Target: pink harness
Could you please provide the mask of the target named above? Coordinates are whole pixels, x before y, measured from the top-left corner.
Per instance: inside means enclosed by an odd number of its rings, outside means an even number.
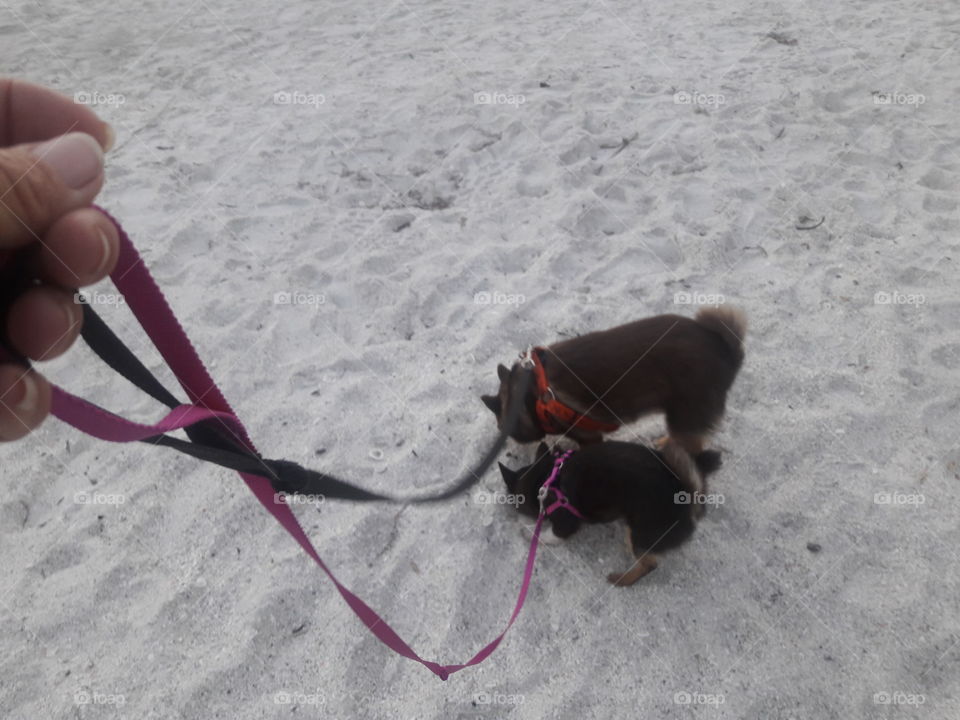
[[[553,487],[553,483],[558,481],[560,471],[565,461],[572,455],[574,451],[569,450],[556,457],[551,475],[541,487],[538,493],[538,497],[540,504],[540,517],[548,516],[560,508],[564,508],[580,519],[586,519],[572,504],[567,496],[557,487]],[[548,492],[554,492],[556,497],[555,501],[544,509]]]
[[[124,443],[142,440],[212,419],[219,421],[243,446],[256,453],[246,430],[211,377],[129,238],[116,220],[101,210],[116,226],[120,240],[119,261],[110,277],[188,396],[191,404],[179,405],[153,426],[132,422],[71,394],[58,387],[53,387],[52,412],[56,417],[77,429],[101,440]],[[378,614],[340,582],[322,560],[286,502],[276,502],[273,487],[265,477],[247,472],[239,474],[257,499],[325,573],[329,577],[344,600],[370,632],[397,654],[420,663],[445,681],[452,673],[483,661],[495,650],[521,611],[531,581],[542,524],[546,515],[564,504],[566,498],[556,489],[558,500],[538,517],[525,564],[523,578],[513,611],[503,631],[465,663],[443,665],[420,657]],[[555,478],[567,453],[557,461],[551,481]],[[12,360],[0,346],[0,360]]]

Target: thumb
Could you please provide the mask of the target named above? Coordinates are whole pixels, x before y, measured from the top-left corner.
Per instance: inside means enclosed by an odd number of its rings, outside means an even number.
[[[89,205],[103,185],[103,153],[98,142],[92,136],[76,131],[39,144],[26,144],[0,149],[0,250],[18,247],[43,236],[49,227],[67,212]]]

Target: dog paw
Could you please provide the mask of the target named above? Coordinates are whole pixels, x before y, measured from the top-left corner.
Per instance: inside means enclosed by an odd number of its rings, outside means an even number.
[[[555,534],[554,530],[552,528],[547,532],[541,532],[541,542],[546,545],[553,546],[557,545],[563,542],[563,538],[561,538]]]
[[[532,539],[534,531],[536,526],[534,522],[530,522],[529,520],[522,519],[518,521],[518,530],[522,538],[528,541]],[[545,533],[541,529],[541,542],[544,538]]]
[[[610,583],[619,587],[625,587],[630,586],[657,568],[658,564],[655,558],[647,556],[643,559],[638,561],[635,565],[625,572],[621,573],[616,572],[608,574],[607,578]]]
[[[517,530],[520,536],[524,539],[528,541],[532,538],[533,530],[533,526],[524,523],[520,520],[517,525]]]

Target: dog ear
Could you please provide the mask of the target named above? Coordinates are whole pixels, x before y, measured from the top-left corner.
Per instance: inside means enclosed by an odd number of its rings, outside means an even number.
[[[498,364],[497,368],[498,376],[501,382],[505,382],[509,379],[510,375],[510,370],[506,366],[502,364]]]
[[[483,402],[495,415],[500,416],[501,408],[498,396],[484,395],[480,397]]]
[[[509,468],[498,462],[498,465],[503,479],[509,489],[512,489],[515,483],[516,477],[516,473]]]
[[[551,455],[550,450],[548,445],[544,442],[540,442],[537,449],[536,457],[539,459]]]

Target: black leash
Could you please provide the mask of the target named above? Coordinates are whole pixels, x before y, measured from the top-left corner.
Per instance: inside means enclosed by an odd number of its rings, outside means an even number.
[[[404,498],[396,498],[369,491],[330,475],[306,468],[290,461],[267,459],[248,450],[224,424],[207,420],[184,429],[190,441],[166,435],[158,435],[141,441],[171,448],[200,460],[234,470],[267,478],[277,493],[308,495],[356,501],[383,501],[399,503],[426,503],[446,500],[468,489],[477,482],[496,460],[518,420],[521,408],[521,398],[525,397],[530,378],[525,377],[520,391],[505,416],[497,439],[479,462],[446,490],[435,493]],[[84,323],[81,335],[85,342],[107,365],[134,385],[171,409],[182,404],[113,332],[88,303],[83,306]]]

